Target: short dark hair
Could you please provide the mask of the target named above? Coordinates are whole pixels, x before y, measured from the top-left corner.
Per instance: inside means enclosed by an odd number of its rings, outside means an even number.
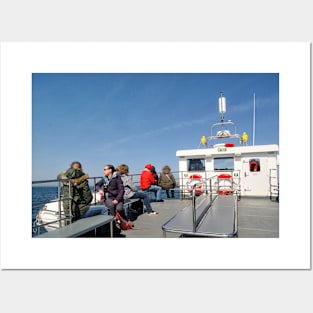
[[[108,164],[104,167],[106,167],[112,170],[112,173],[115,172],[115,167],[113,165],[109,164]]]
[[[71,164],[70,168],[71,167],[72,168],[76,163],[78,165],[81,171],[82,171],[82,167],[81,163],[77,161],[73,161]]]

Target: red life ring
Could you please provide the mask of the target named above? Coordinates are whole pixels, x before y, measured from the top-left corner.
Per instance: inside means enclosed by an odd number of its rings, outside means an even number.
[[[249,163],[251,173],[253,170],[254,172],[258,171],[259,164],[257,163],[259,162],[252,161]]]
[[[202,177],[202,176],[198,174],[194,174],[190,176],[190,179],[201,179]]]
[[[195,194],[198,195],[202,194],[203,192],[202,187],[203,189],[203,185],[202,184],[198,184],[196,187]],[[190,191],[191,194],[193,191],[193,190],[191,187],[189,191]]]
[[[203,176],[198,174],[194,174],[190,176],[190,182],[189,180],[190,187],[189,191],[191,194],[193,190],[192,185],[193,185],[192,183],[193,179],[195,182],[199,181],[202,177]],[[195,191],[196,195],[199,195],[203,193],[203,184],[198,184]]]
[[[219,195],[232,195],[233,194],[232,190],[219,190]]]
[[[233,192],[231,188],[231,184],[230,186],[227,185],[232,183],[229,181],[232,177],[232,175],[228,174],[220,174],[218,177],[224,185],[220,185],[219,188],[223,188],[224,189],[219,189],[218,193],[220,194],[218,195],[232,195]]]
[[[230,179],[233,177],[229,174],[221,174],[217,177],[220,179]]]

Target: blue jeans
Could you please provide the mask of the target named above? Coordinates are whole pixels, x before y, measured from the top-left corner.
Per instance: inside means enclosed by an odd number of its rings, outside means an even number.
[[[148,191],[152,191],[156,193],[156,201],[162,200],[161,197],[161,190],[162,190],[160,186],[155,185],[151,185],[148,189],[144,190],[147,192]]]
[[[153,211],[150,203],[150,200],[147,194],[143,192],[139,191],[138,191],[131,197],[134,198],[138,198],[142,199],[146,208],[147,212],[149,212]]]
[[[80,216],[80,218],[84,218],[96,215],[108,215],[108,209],[103,205],[93,205],[89,207],[89,208],[84,214]]]

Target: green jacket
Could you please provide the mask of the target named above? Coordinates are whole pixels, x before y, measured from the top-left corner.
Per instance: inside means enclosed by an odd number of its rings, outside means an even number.
[[[59,174],[57,178],[60,179],[64,179],[68,178],[71,179],[71,191],[72,201],[68,200],[63,200],[63,208],[66,215],[69,215],[70,204],[71,202],[71,212],[75,219],[79,219],[81,215],[83,215],[88,209],[93,197],[89,186],[88,179],[89,176],[81,171],[70,168],[70,169]],[[69,189],[69,185],[68,181],[63,181],[63,196],[66,197],[70,196]]]

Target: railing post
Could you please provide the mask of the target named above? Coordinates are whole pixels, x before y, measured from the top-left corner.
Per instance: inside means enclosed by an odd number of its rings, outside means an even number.
[[[62,220],[68,221],[67,220],[71,220],[68,222],[72,223],[72,216],[73,218],[72,210],[73,200],[71,188],[71,183],[70,179],[66,178],[67,179],[58,179],[48,180],[36,181],[32,181],[32,185],[36,184],[53,183],[57,183],[57,188],[58,188],[57,192],[58,210],[59,211],[55,211],[55,217],[59,216],[55,220],[48,222],[42,223],[39,225],[37,220],[34,221],[35,224],[32,224],[33,227],[36,227],[38,235],[41,233],[41,227],[51,224],[59,225],[60,229],[62,226]],[[64,201],[68,201],[69,205],[69,214],[62,217],[62,203],[64,203]],[[68,196],[64,196],[64,191],[62,194],[61,190],[63,185],[64,187],[64,182],[68,182],[69,189],[69,193]],[[33,209],[39,205],[43,205],[46,203],[44,202],[40,203],[34,204],[33,203],[32,208]],[[95,182],[97,178],[98,179],[102,177],[91,177],[87,179],[94,179]],[[38,215],[38,211],[42,210],[42,208],[39,210],[37,210],[37,213],[36,220]],[[94,188],[95,190],[95,185]],[[96,203],[96,198],[95,201]]]
[[[179,172],[179,177],[180,181],[179,186],[180,184],[179,188],[180,186],[180,200],[183,200],[184,198],[184,192],[183,177],[183,172]]]
[[[72,223],[72,217],[73,219],[72,210],[72,198],[71,185],[71,181],[69,178],[69,210],[70,224]]]
[[[197,183],[196,185],[196,182],[193,186],[192,193],[192,204],[193,220],[193,232],[196,232],[196,199],[195,192]]]
[[[95,177],[93,178],[94,182],[94,204],[96,204],[96,178]]]
[[[58,211],[59,215],[59,225],[60,229],[62,227],[61,214],[61,193],[60,189],[61,191],[61,187],[60,183],[61,185],[60,179],[58,182],[58,205],[59,213]]]

